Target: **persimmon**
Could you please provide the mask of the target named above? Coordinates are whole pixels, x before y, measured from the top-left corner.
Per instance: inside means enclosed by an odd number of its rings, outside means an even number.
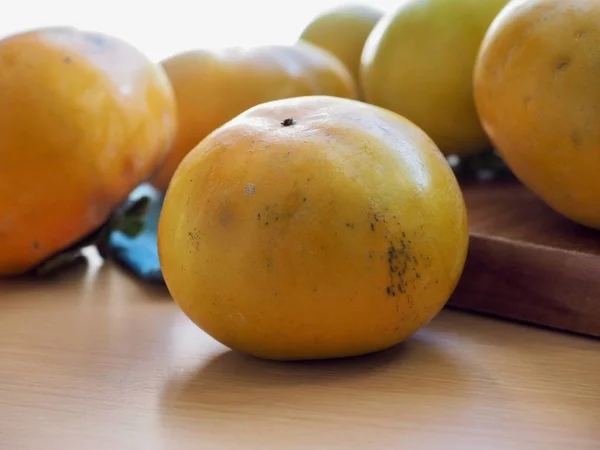
[[[210,335],[230,348],[264,358],[288,360],[330,358],[359,355],[387,348],[403,340],[428,323],[444,306],[462,274],[468,245],[468,228],[465,202],[452,169],[432,140],[417,126],[393,112],[355,100],[324,96],[307,96],[264,103],[250,109],[215,130],[185,157],[174,175],[164,201],[158,228],[158,246],[163,276],[176,303],[189,318]]]
[[[366,4],[342,4],[326,10],[313,17],[300,34],[300,39],[318,46],[330,52],[340,59],[350,71],[359,86],[360,62],[364,45],[369,35],[384,13],[379,9]]]
[[[0,41],[0,275],[14,275],[26,272],[61,250],[73,244],[103,224],[117,205],[124,201],[132,189],[149,177],[166,155],[176,128],[176,112],[173,92],[163,69],[131,45],[115,37],[69,27],[46,27],[11,35]]]
[[[365,44],[361,62],[361,87],[366,101],[391,110],[402,115],[420,127],[433,139],[444,154],[466,156],[485,152],[491,148],[489,140],[481,125],[474,103],[472,77],[477,51],[489,25],[509,0],[404,0],[378,22]]]
[[[295,45],[265,45],[249,47],[234,47],[191,50],[176,54],[161,62],[173,86],[178,106],[179,128],[172,150],[158,172],[151,180],[155,187],[164,192],[176,168],[185,155],[211,132],[247,109],[261,103],[282,98],[321,94],[352,98],[357,98],[357,87],[349,71],[339,59],[328,52],[309,43],[302,42]]]
[[[593,0],[530,0],[510,3],[498,16],[486,34],[475,66],[474,83],[476,105],[484,127],[501,157],[517,178],[557,212],[582,225],[600,229],[600,179],[598,175],[600,168],[600,85],[598,81],[600,37],[598,26],[600,19],[600,3]]]

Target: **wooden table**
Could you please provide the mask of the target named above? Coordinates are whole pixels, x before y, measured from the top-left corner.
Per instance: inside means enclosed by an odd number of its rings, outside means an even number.
[[[0,449],[123,450],[243,448],[262,449],[314,448],[411,449],[600,449],[600,341],[593,340],[447,310],[407,342],[390,351],[351,360],[291,364],[260,361],[228,351],[201,332],[174,306],[165,290],[141,285],[114,267],[93,263],[88,269],[74,270],[58,281],[0,283]]]

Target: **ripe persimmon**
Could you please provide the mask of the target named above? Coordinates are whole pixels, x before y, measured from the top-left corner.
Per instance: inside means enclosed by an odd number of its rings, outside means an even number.
[[[357,355],[384,349],[405,339],[427,323],[442,309],[458,282],[465,261],[468,244],[467,214],[463,196],[451,167],[431,139],[417,126],[395,113],[359,101],[325,96],[311,96],[264,103],[248,110],[214,131],[187,155],[178,168],[167,191],[159,223],[158,244],[163,275],[174,300],[189,318],[214,338],[233,349],[269,359],[316,359]]]
[[[340,59],[350,71],[359,86],[359,81],[361,57],[366,40],[373,29],[383,15],[383,11],[367,4],[342,4],[326,10],[315,16],[302,31],[300,35],[301,40],[314,44],[330,52]]]
[[[0,40],[0,275],[14,275],[26,272],[57,252],[73,244],[105,222],[115,207],[125,200],[131,190],[150,176],[167,153],[176,128],[176,112],[173,92],[163,69],[126,42],[111,36],[67,27],[47,27],[12,35]]]
[[[339,59],[328,52],[309,43],[300,42],[295,45],[265,45],[246,48],[238,47],[192,50],[177,54],[164,60],[162,64],[173,85],[178,107],[179,128],[171,153],[151,181],[157,189],[165,191],[176,168],[185,155],[211,132],[247,109],[261,103],[277,99],[318,94],[353,98],[357,98],[357,87],[349,71]]]
[[[596,1],[552,0],[530,0],[509,3],[492,24],[482,44],[475,68],[474,79],[475,100],[482,123],[503,160],[521,182],[533,191],[554,210],[573,221],[600,230],[600,177],[600,133],[598,125],[600,121],[600,85],[598,81],[600,37],[598,26],[600,19],[600,3]]]

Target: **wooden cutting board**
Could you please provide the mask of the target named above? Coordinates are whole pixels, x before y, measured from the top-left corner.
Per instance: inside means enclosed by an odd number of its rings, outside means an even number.
[[[488,182],[478,181],[462,182],[469,213],[471,241],[463,276],[449,303],[452,307],[577,333],[600,337],[600,232],[578,226],[554,212],[525,187],[513,180]]]

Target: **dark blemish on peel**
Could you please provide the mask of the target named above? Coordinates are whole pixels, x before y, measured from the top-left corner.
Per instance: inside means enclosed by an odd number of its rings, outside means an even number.
[[[375,231],[375,225],[373,222],[371,223],[370,224],[371,231]]]
[[[396,308],[399,309],[398,293],[405,297],[410,308],[412,304],[412,300],[409,295],[409,286],[417,282],[421,277],[419,265],[419,261],[412,250],[412,242],[404,237],[398,237],[397,240],[389,239],[385,258],[388,267],[389,279],[386,289],[387,297],[396,297]],[[406,236],[406,233],[401,233],[401,236]]]
[[[195,229],[192,231],[188,232],[188,236],[191,242],[191,246],[192,246],[197,250],[199,250],[202,239],[202,234]]]
[[[34,241],[32,245],[35,250],[38,250],[40,247],[40,245],[38,241]]]
[[[354,229],[352,228],[354,228],[354,224],[352,223],[346,223],[346,227]]]
[[[69,64],[73,61],[72,60],[71,58],[67,56],[67,58],[66,56],[63,60],[65,64]]]
[[[303,202],[306,202],[307,201],[307,197],[304,197],[303,200]]]
[[[291,126],[295,124],[296,123],[294,119],[292,118],[287,118],[281,122],[281,125],[285,127]]]
[[[567,58],[558,62],[558,63],[556,66],[556,71],[558,72],[563,71],[567,69],[571,62],[572,61],[568,58]]]

